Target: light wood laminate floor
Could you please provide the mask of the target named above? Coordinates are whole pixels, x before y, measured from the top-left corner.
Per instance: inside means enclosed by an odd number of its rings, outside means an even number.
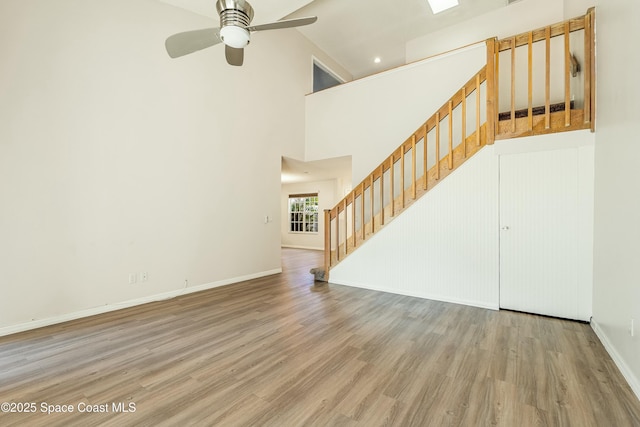
[[[121,426],[195,425],[226,426],[577,426],[640,426],[640,405],[588,324],[511,312],[499,312],[329,284],[314,286],[308,268],[322,264],[320,252],[285,249],[281,274],[6,337],[0,337],[0,402],[36,403],[36,413],[0,413],[0,426],[87,426],[98,425]],[[42,405],[72,405],[74,413],[42,414]],[[78,412],[88,405],[107,405],[108,413]],[[121,405],[136,412],[115,413],[112,404]]]

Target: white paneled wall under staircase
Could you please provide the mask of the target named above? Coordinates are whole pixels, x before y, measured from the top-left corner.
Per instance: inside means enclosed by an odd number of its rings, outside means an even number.
[[[593,133],[585,131],[563,133],[501,141],[492,146],[485,147],[435,188],[390,222],[363,245],[331,269],[331,283],[358,287],[493,309],[507,308],[587,321],[591,317],[593,189]],[[505,235],[500,226],[511,220],[505,216],[515,202],[517,209],[528,209],[519,200],[533,198],[539,209],[550,213],[544,217],[533,210],[528,213],[534,218],[528,221],[525,214],[520,221],[530,227],[544,248],[534,248],[529,240]],[[519,162],[532,158],[544,163],[556,155],[558,160],[548,162],[544,168],[534,161],[526,171]],[[528,175],[526,188],[511,175]],[[548,191],[558,177],[567,185],[558,186],[553,193]],[[564,202],[572,207],[557,206],[564,196],[571,193],[573,198]],[[519,293],[518,286],[528,286],[532,293]],[[557,169],[564,172],[542,178]],[[551,244],[552,239],[560,239],[564,244]],[[513,304],[513,297],[522,301]]]

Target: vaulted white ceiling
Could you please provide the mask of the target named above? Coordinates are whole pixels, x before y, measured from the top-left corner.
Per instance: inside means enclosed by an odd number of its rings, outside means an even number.
[[[408,41],[506,5],[509,0],[459,0],[459,6],[436,15],[433,14],[426,0],[249,0],[256,13],[252,23],[259,24],[286,18],[310,16],[318,16],[318,21],[312,25],[301,27],[298,30],[351,73],[356,78],[394,67],[405,63],[405,46]],[[215,7],[215,0],[158,0],[212,18],[212,26],[218,26],[218,17]],[[375,56],[382,58],[379,64],[374,63]]]
[[[249,0],[255,12],[252,24],[260,24],[287,18],[318,16],[318,21],[311,25],[297,28],[300,32],[357,78],[405,64],[405,46],[408,41],[501,7],[505,7],[509,0],[459,0],[460,5],[434,16],[426,0]],[[283,159],[283,182],[299,182],[320,180],[350,174],[351,161],[349,157],[307,163],[291,159]],[[211,27],[219,26],[219,18],[215,6],[216,0],[157,0],[211,18]],[[380,63],[374,63],[374,57],[380,57]]]

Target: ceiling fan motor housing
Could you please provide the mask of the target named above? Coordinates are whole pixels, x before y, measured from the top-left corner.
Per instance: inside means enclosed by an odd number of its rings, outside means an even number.
[[[216,4],[216,8],[220,17],[220,28],[229,25],[233,25],[243,27],[248,27],[254,15],[253,9],[247,1],[243,0],[218,0]]]
[[[244,0],[218,0],[216,4],[216,8],[220,17],[220,37],[225,44],[234,48],[244,48],[250,41],[249,31],[245,28],[249,26],[254,14],[253,9],[249,3]]]

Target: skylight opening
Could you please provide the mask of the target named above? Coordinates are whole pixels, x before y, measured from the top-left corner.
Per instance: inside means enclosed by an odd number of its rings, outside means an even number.
[[[432,10],[433,14],[436,14],[459,5],[458,0],[428,0],[430,6]]]

